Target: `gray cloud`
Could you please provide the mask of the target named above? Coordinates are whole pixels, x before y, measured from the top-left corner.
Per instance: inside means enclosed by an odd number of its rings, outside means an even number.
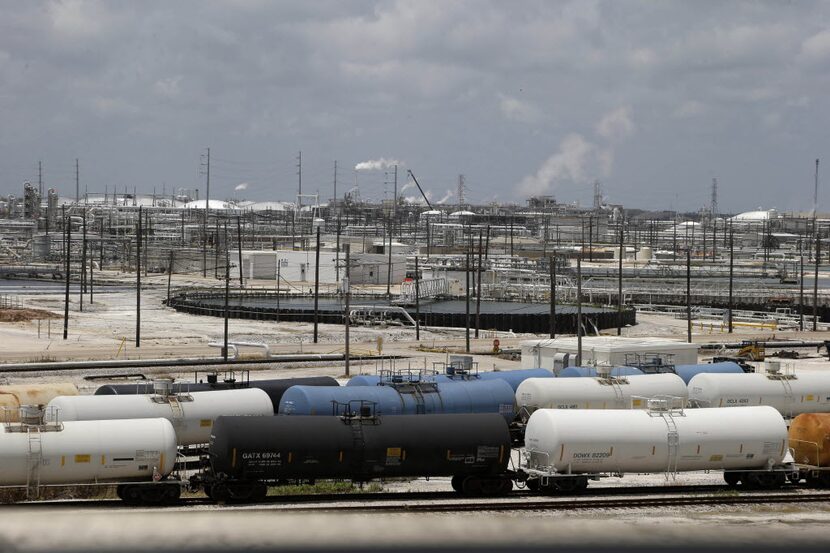
[[[80,158],[82,184],[95,191],[110,187],[201,187],[200,154],[210,145],[216,161],[211,194],[232,196],[238,183],[250,183],[245,193],[255,199],[292,199],[296,191],[296,152],[303,150],[304,182],[326,197],[331,185],[333,160],[339,159],[344,183],[353,178],[348,170],[372,152],[393,152],[404,158],[426,188],[446,190],[462,172],[472,184],[468,199],[522,202],[524,192],[554,192],[563,201],[591,201],[590,181],[600,177],[610,202],[694,209],[708,202],[708,182],[718,176],[724,209],[743,209],[747,196],[782,209],[810,208],[812,162],[825,154],[830,55],[827,3],[631,1],[453,1],[270,2],[266,1],[117,3],[76,0],[28,2],[4,1],[0,21],[0,193],[19,192],[23,181],[36,179],[37,160],[43,160],[47,186],[74,189],[74,158]],[[362,197],[383,198],[382,179],[360,179]]]

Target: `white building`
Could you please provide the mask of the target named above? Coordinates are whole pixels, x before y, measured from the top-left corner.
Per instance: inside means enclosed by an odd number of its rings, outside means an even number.
[[[587,336],[582,338],[582,366],[604,366],[611,367],[626,365],[626,355],[630,359],[635,355],[645,356],[649,354],[658,354],[670,359],[675,365],[696,364],[698,360],[698,345],[670,339],[645,337]],[[578,346],[577,337],[564,337],[555,339],[522,341],[521,346],[523,368],[545,368],[553,370],[575,365]]]

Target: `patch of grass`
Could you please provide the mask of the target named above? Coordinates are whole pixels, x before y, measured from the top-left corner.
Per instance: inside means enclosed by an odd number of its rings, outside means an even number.
[[[367,493],[377,493],[383,491],[383,486],[378,483],[372,482],[361,487],[351,482],[343,481],[323,481],[313,484],[297,484],[283,485],[269,488],[268,496],[303,495],[334,494]]]
[[[76,486],[53,486],[40,488],[39,496],[32,499],[41,500],[80,499],[116,499],[117,495],[115,490],[115,486],[105,485],[80,485]],[[27,496],[25,487],[18,487],[14,488],[0,488],[0,504],[6,504],[19,503],[27,500]]]

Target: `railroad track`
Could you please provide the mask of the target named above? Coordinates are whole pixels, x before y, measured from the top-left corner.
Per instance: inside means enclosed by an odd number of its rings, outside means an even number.
[[[830,503],[830,492],[802,494],[754,494],[743,496],[733,496],[709,495],[703,496],[645,497],[618,499],[596,499],[588,500],[569,497],[543,500],[503,501],[477,501],[438,503],[403,503],[372,505],[302,506],[290,510],[301,512],[323,512],[327,511],[348,512],[371,512],[381,510],[385,513],[408,513],[423,512],[427,513],[450,512],[507,511],[565,511],[611,509],[651,508],[660,507],[744,505],[806,503]]]
[[[806,489],[794,488],[777,492],[758,490],[740,490],[737,495],[724,495],[725,492],[736,493],[726,485],[599,488],[589,489],[577,495],[544,496],[525,490],[515,490],[502,498],[464,499],[455,492],[400,492],[340,493],[293,495],[272,495],[257,503],[233,503],[229,505],[271,506],[294,510],[309,510],[368,511],[377,510],[407,512],[423,511],[528,510],[546,509],[555,510],[632,508],[663,506],[815,502],[830,502],[830,492],[799,492]],[[104,508],[135,509],[117,499],[82,499],[78,500],[49,500],[15,504],[19,507],[34,508]],[[211,500],[201,497],[185,497],[178,503],[156,508],[177,508],[216,504]],[[430,505],[423,501],[434,501]]]

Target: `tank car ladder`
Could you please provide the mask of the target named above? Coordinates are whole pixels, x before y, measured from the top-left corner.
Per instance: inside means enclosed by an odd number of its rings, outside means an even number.
[[[34,427],[27,428],[28,446],[28,457],[27,484],[26,488],[27,500],[35,499],[39,496],[40,480],[40,469],[42,462],[42,445],[40,428]]]
[[[673,416],[671,412],[660,413],[667,426],[667,431],[668,461],[666,475],[667,479],[675,480],[677,475],[678,460],[679,452],[679,437],[676,424]]]

